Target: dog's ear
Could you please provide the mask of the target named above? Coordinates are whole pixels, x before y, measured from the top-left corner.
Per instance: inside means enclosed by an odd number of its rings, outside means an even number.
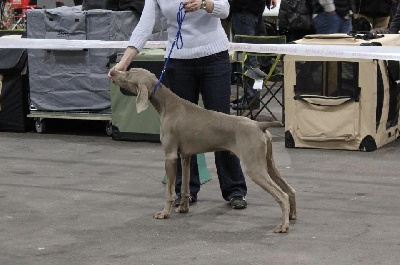
[[[148,90],[146,86],[142,84],[138,84],[138,89],[139,87],[137,95],[136,104],[137,113],[139,113],[147,109],[149,103],[148,102]]]

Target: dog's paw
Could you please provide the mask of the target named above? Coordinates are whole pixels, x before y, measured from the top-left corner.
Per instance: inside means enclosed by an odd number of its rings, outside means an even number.
[[[289,220],[296,220],[297,216],[297,214],[295,213],[290,213],[289,216]]]
[[[179,206],[175,209],[175,212],[180,213],[187,213],[189,211],[189,207],[185,207],[181,205]]]
[[[287,233],[289,229],[289,225],[287,225],[289,224],[285,225],[280,224],[276,226],[273,230],[274,233]]]
[[[170,217],[170,214],[169,213],[165,213],[165,211],[160,211],[156,213],[155,212],[154,218],[157,219],[166,219]]]

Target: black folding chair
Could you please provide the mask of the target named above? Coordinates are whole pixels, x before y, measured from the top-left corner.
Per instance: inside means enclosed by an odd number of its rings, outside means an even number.
[[[283,97],[278,99],[278,93],[283,91],[283,72],[276,71],[279,66],[281,67],[281,71],[283,71],[283,55],[275,53],[258,53],[252,52],[238,51],[233,54],[232,61],[239,63],[239,69],[235,73],[237,81],[237,98],[239,98],[239,91],[242,87],[244,91],[244,98],[247,94],[246,91],[249,86],[249,80],[254,80],[254,83],[262,83],[262,85],[258,85],[260,89],[251,99],[245,98],[246,101],[245,108],[237,110],[237,115],[250,117],[250,118],[255,120],[260,113],[265,110],[271,115],[274,120],[279,120],[273,112],[270,107],[273,102],[279,104],[282,108],[282,123],[284,119],[284,106]],[[238,43],[265,44],[286,44],[286,36],[262,36],[236,35],[233,40]],[[249,56],[255,56],[260,61],[264,58],[269,58],[273,61],[268,71],[264,72],[257,68],[251,68],[246,65]],[[260,103],[260,109],[254,109],[250,106]]]

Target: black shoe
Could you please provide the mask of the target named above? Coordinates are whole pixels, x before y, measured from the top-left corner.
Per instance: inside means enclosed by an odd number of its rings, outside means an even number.
[[[175,207],[178,207],[180,204],[182,197],[180,194],[178,195],[177,196],[174,202]],[[189,196],[189,206],[193,205],[196,201],[197,203],[197,199],[193,198],[195,197]]]
[[[267,72],[265,72],[259,68],[252,68],[245,71],[245,75],[250,78],[256,80],[261,80],[267,77]]]
[[[270,79],[269,77],[269,81],[279,81],[283,80],[283,72],[282,74],[279,70],[275,69],[274,70],[272,73]],[[263,68],[262,71],[268,74],[270,70],[270,67],[266,68]]]
[[[277,71],[276,73],[274,72],[269,79],[269,81],[276,82],[278,82],[283,81],[284,77],[283,73]]]
[[[241,98],[233,99],[235,100],[231,101],[231,105],[234,104],[238,104],[238,103],[243,101],[244,99],[244,97],[239,97]]]
[[[243,209],[247,208],[247,203],[245,199],[245,197],[239,196],[233,196],[229,201],[229,206],[234,209]]]
[[[258,109],[260,108],[260,104],[257,99],[253,98],[248,98],[242,97],[234,103],[234,101],[232,101],[231,106],[232,109],[235,110],[247,110],[245,109],[252,110]],[[250,105],[248,104],[251,103]]]
[[[268,74],[270,72],[272,65],[271,66],[263,67],[259,68],[265,73]],[[279,74],[280,74],[280,71],[275,68],[272,74],[272,75]]]

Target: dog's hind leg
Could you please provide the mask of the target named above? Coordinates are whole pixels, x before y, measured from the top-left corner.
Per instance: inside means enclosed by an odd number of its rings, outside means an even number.
[[[189,210],[189,199],[190,193],[189,189],[190,175],[190,164],[191,156],[185,156],[181,155],[182,175],[181,200],[180,204],[175,210],[175,212],[183,213],[187,213]]]
[[[166,219],[170,217],[172,209],[172,205],[175,197],[175,183],[177,168],[177,162],[178,158],[177,154],[169,154],[171,155],[166,155],[165,164],[166,174],[167,178],[166,187],[166,200],[165,205],[163,210],[158,212],[154,215],[154,218],[159,219]]]
[[[284,233],[288,232],[289,228],[289,214],[290,208],[288,196],[287,194],[283,192],[281,188],[268,176],[267,172],[264,172],[267,177],[261,177],[263,178],[258,177],[253,179],[255,183],[259,185],[261,187],[266,191],[271,194],[273,198],[277,201],[281,208],[282,212],[282,223],[279,224],[272,230],[276,233]]]
[[[268,173],[272,179],[289,197],[290,210],[289,217],[290,220],[295,220],[297,212],[296,207],[295,190],[283,179],[274,162],[271,141],[268,141],[267,146],[267,153],[266,157],[267,163],[267,169]]]
[[[253,161],[244,159],[241,161],[245,164],[246,172],[252,180],[266,191],[273,196],[280,206],[282,211],[282,223],[279,224],[272,230],[276,233],[284,233],[288,232],[289,228],[289,210],[290,212],[289,198],[287,194],[273,181],[267,172],[266,168],[266,164],[265,160]]]

